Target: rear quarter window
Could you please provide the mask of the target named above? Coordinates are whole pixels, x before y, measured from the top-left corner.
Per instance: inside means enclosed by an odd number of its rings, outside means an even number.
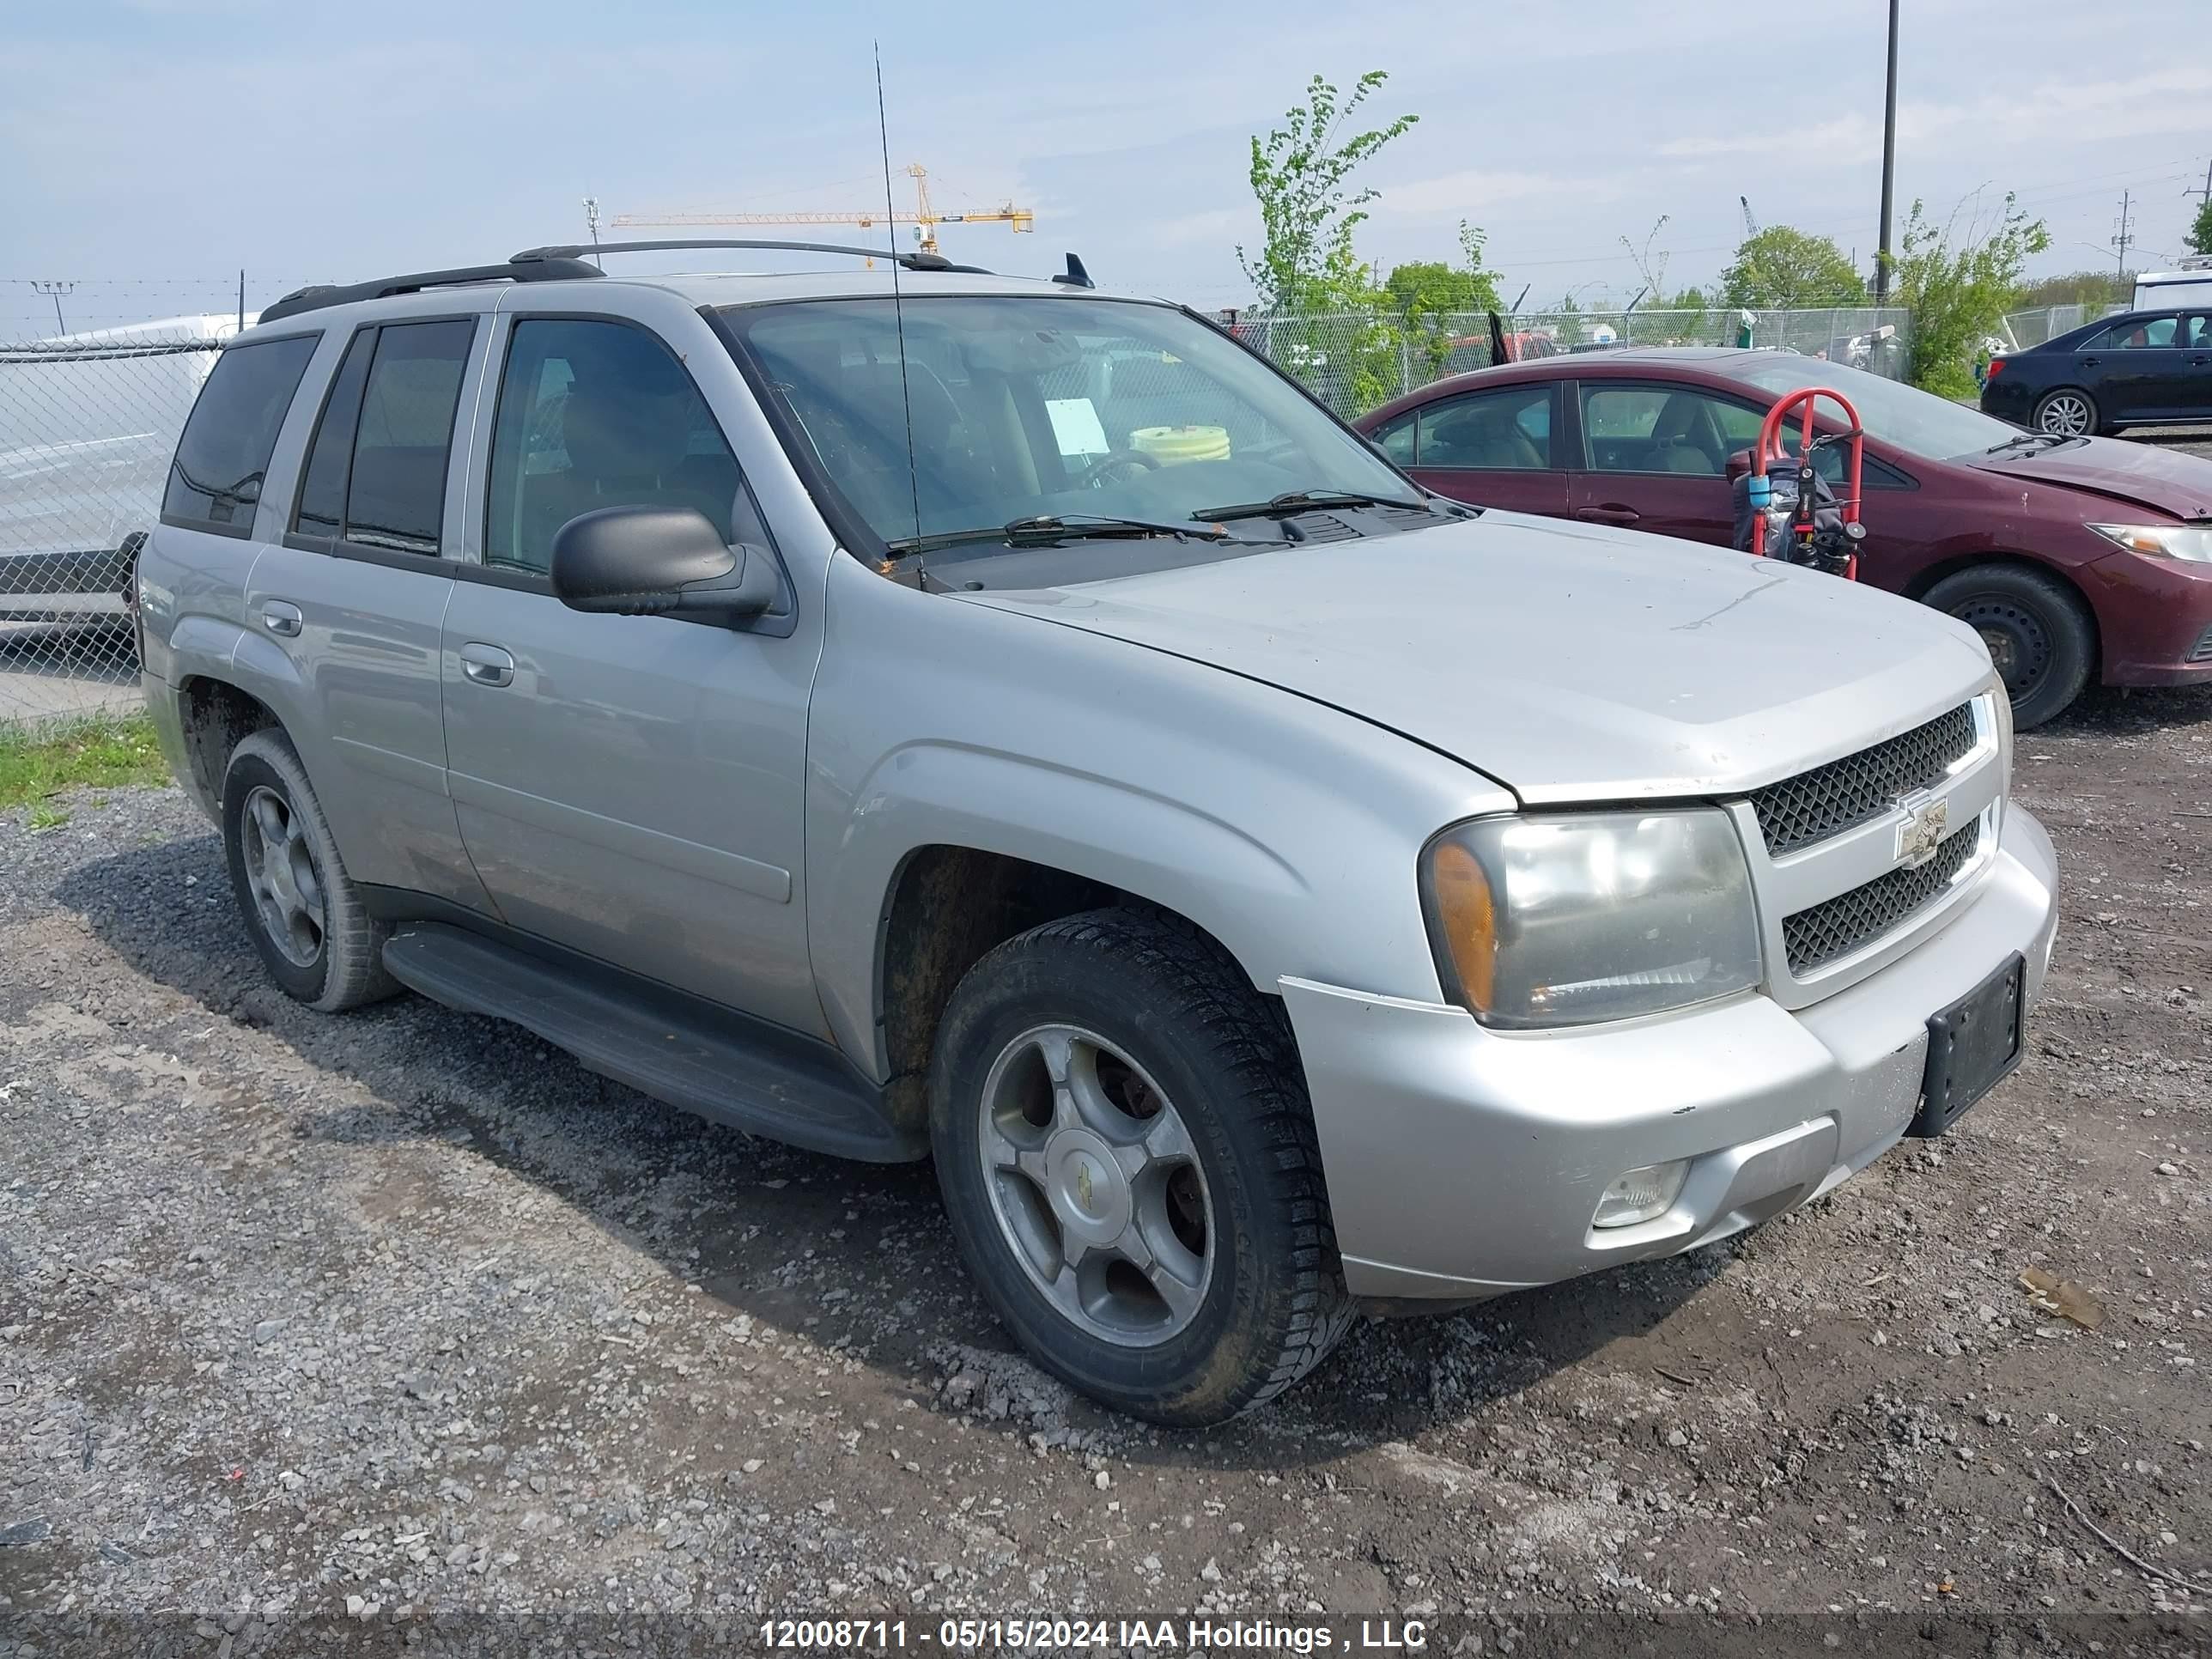
[[[212,371],[185,425],[167,482],[162,507],[162,516],[243,532],[249,529],[279,429],[320,335],[297,336],[226,349]]]

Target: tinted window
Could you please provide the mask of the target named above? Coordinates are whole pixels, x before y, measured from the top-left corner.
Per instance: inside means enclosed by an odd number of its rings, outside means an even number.
[[[2115,324],[2077,349],[2083,350],[2111,350],[2166,349],[2176,345],[2179,319],[2172,315],[2149,319],[2136,318]]]
[[[659,341],[640,329],[617,323],[571,319],[524,319],[514,325],[501,381],[491,452],[485,562],[539,572],[549,569],[553,535],[568,519],[617,504],[689,507],[703,513],[726,540],[764,541],[767,538],[742,484],[737,462],[699,391],[681,363]]]
[[[1590,465],[1596,471],[1680,474],[1718,477],[1724,474],[1727,454],[1746,444],[1731,439],[1730,432],[1741,432],[1747,410],[1711,394],[1680,387],[1585,384],[1582,391],[1583,428]]]
[[[438,554],[448,456],[460,387],[475,325],[471,319],[386,326],[379,334],[364,384],[357,420],[343,532],[346,539],[368,546],[429,555]]]
[[[1421,412],[1417,452],[1419,466],[1437,469],[1540,470],[1551,465],[1551,386],[1547,383],[1476,393],[1427,405]]]
[[[172,465],[162,506],[163,514],[216,524],[249,527],[281,423],[319,337],[303,336],[230,348],[218,360],[184,428]]]
[[[2193,349],[2203,349],[2212,346],[2212,314],[2197,313],[2190,316],[2186,320],[2186,346]]]
[[[370,327],[358,331],[350,343],[326,398],[307,456],[293,528],[302,534],[333,537],[342,534],[346,494],[362,392],[378,331]]]

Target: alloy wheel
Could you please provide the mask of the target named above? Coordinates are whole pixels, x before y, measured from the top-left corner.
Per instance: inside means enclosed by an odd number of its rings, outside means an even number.
[[[258,784],[246,799],[240,825],[241,850],[247,881],[263,930],[286,960],[301,968],[312,968],[323,950],[325,927],[324,884],[299,816],[279,791]]]
[[[2086,400],[2077,393],[2062,392],[2047,398],[2038,412],[2038,424],[2043,432],[2065,436],[2087,435],[2091,424],[2091,413]]]
[[[989,1069],[981,1094],[979,1148],[994,1218],[1024,1273],[1064,1317],[1093,1336],[1125,1346],[1154,1346],[1187,1328],[1205,1299],[1213,1263],[1213,1214],[1206,1185],[1188,1127],[1163,1090],[1125,1054],[1092,1031],[1051,1024],[1023,1032],[1003,1048]]]

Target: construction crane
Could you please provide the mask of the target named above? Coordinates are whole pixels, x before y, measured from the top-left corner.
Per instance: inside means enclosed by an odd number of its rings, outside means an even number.
[[[1747,195],[1740,195],[1739,199],[1747,235],[1755,237],[1760,234],[1760,228],[1749,207]]]
[[[729,213],[681,212],[617,215],[611,222],[617,228],[684,228],[759,225],[853,225],[869,228],[878,222],[914,224],[921,252],[937,253],[936,226],[944,223],[1006,222],[1016,234],[1034,232],[1034,210],[1008,204],[994,210],[939,212],[930,204],[926,168],[917,162],[903,169],[914,183],[915,206],[912,212],[888,212],[871,210],[851,212],[798,211],[781,213]]]

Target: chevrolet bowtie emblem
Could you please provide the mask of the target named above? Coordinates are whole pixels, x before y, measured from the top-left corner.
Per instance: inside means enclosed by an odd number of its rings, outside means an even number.
[[[1905,814],[1905,821],[1898,826],[1895,854],[1898,864],[1906,868],[1919,866],[1934,857],[1948,830],[1948,803],[1922,792],[1899,799],[1895,804]]]

